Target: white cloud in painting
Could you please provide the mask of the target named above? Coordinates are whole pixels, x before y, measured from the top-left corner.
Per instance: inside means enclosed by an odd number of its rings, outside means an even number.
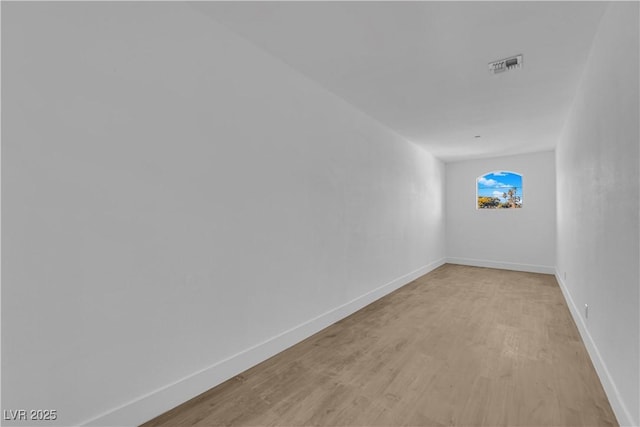
[[[487,179],[487,178],[483,176],[478,179],[478,183],[486,187],[493,188],[504,188],[508,187],[507,185],[501,182],[497,181],[493,179]]]
[[[494,176],[506,176],[507,174],[505,172],[501,171],[498,171],[493,173]]]
[[[494,187],[501,183],[499,183],[496,181],[492,179],[487,179],[484,177],[480,177],[477,182],[488,187]]]
[[[504,193],[501,191],[496,191],[498,190],[494,191],[493,192],[493,197],[502,198],[504,197],[502,197]]]

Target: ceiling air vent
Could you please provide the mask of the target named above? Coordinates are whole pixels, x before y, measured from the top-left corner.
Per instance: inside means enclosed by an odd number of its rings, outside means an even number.
[[[521,67],[522,65],[523,55],[517,55],[507,58],[503,59],[489,63],[489,69],[490,73],[495,74],[510,70],[513,70]]]

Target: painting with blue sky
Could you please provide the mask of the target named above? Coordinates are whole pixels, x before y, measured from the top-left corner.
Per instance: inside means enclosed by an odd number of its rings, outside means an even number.
[[[478,178],[477,181],[477,208],[482,209],[522,208],[522,176],[516,173],[504,171],[494,171]]]

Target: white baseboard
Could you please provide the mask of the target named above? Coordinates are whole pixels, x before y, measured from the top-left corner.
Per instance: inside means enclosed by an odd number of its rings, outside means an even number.
[[[529,272],[549,274],[555,274],[555,266],[547,266],[527,264],[507,262],[495,261],[477,259],[450,257],[446,258],[446,263],[482,267],[511,270]]]
[[[210,366],[174,382],[97,416],[81,424],[85,426],[136,426],[149,420],[200,394],[301,341],[423,275],[444,264],[445,260],[442,258],[407,274],[329,311],[292,328],[226,359],[216,362]]]
[[[633,420],[633,417],[624,402],[614,382],[600,353],[596,344],[591,336],[582,316],[569,291],[557,270],[556,269],[555,274],[556,279],[559,284],[565,299],[593,364],[614,412],[620,426],[638,426],[640,420]]]

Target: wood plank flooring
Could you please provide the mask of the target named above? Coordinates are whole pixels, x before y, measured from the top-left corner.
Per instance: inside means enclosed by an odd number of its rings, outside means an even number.
[[[144,427],[171,426],[449,426],[611,426],[617,422],[554,277],[547,275],[446,264],[300,343],[147,423]]]

